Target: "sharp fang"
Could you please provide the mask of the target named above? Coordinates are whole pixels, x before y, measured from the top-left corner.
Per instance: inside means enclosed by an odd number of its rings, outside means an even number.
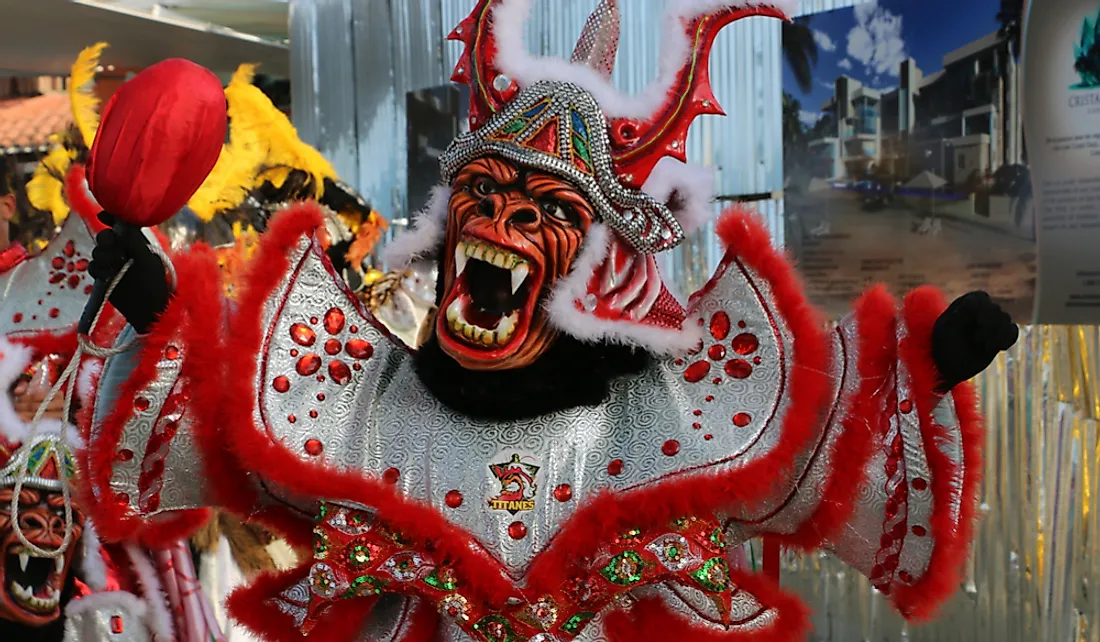
[[[526,279],[529,273],[529,268],[527,263],[521,263],[511,269],[511,284],[512,294],[515,294]]]
[[[456,269],[456,277],[461,276],[465,269],[469,258],[466,253],[466,247],[464,243],[459,243],[456,247],[455,253]]]
[[[21,569],[24,573],[26,571],[29,560],[29,554],[26,552],[19,553],[19,558]]]
[[[64,566],[64,559],[61,557],[54,558],[55,564],[55,569],[56,573],[60,575],[62,573]]]

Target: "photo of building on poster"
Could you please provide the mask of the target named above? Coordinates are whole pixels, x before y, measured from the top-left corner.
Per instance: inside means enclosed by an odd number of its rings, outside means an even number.
[[[835,317],[841,315],[870,282],[884,282],[898,295],[924,283],[940,286],[951,298],[976,289],[987,290],[1021,322],[1031,318],[1035,288],[1035,217],[1020,106],[1019,18],[1011,3],[991,0],[873,0],[852,7],[802,18],[784,28],[783,123],[787,239],[800,265],[811,298]]]

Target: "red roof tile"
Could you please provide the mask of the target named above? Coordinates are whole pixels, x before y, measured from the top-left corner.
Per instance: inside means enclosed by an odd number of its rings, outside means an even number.
[[[0,100],[0,155],[28,151],[44,150],[48,145],[50,136],[64,131],[70,124],[72,120],[69,98],[66,93],[51,93],[34,97]]]

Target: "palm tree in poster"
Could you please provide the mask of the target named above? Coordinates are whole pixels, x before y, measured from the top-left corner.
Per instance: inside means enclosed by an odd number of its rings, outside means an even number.
[[[818,59],[818,47],[814,37],[814,33],[809,24],[809,17],[802,17],[793,22],[782,22],[782,47],[784,57],[802,91],[808,94],[813,88],[813,71]]]
[[[1001,26],[999,30],[1000,36],[1010,41],[1013,56],[1019,58],[1022,35],[1022,27],[1024,19],[1024,10],[1025,0],[1001,0],[1000,9],[996,17]]]

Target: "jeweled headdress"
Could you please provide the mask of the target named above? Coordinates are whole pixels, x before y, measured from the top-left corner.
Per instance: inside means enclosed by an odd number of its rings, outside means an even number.
[[[531,0],[479,0],[474,10],[448,37],[466,45],[451,79],[470,87],[470,132],[458,137],[441,157],[442,180],[449,186],[462,166],[479,157],[496,156],[557,175],[576,185],[588,198],[598,217],[569,276],[557,285],[548,306],[551,322],[561,330],[583,339],[625,341],[663,352],[691,347],[697,338],[682,326],[684,310],[662,284],[653,255],[674,248],[711,216],[712,186],[711,171],[687,163],[686,144],[689,127],[700,114],[723,115],[709,82],[709,56],[716,37],[724,27],[746,16],[768,16],[785,20],[796,0],[668,0],[656,79],[638,96],[624,95],[611,82],[619,40],[620,13],[617,0],[601,0],[586,24],[570,61],[529,55],[522,38]],[[447,191],[436,193],[427,213],[408,237],[396,240],[386,256],[394,261],[427,254],[441,244]]]

